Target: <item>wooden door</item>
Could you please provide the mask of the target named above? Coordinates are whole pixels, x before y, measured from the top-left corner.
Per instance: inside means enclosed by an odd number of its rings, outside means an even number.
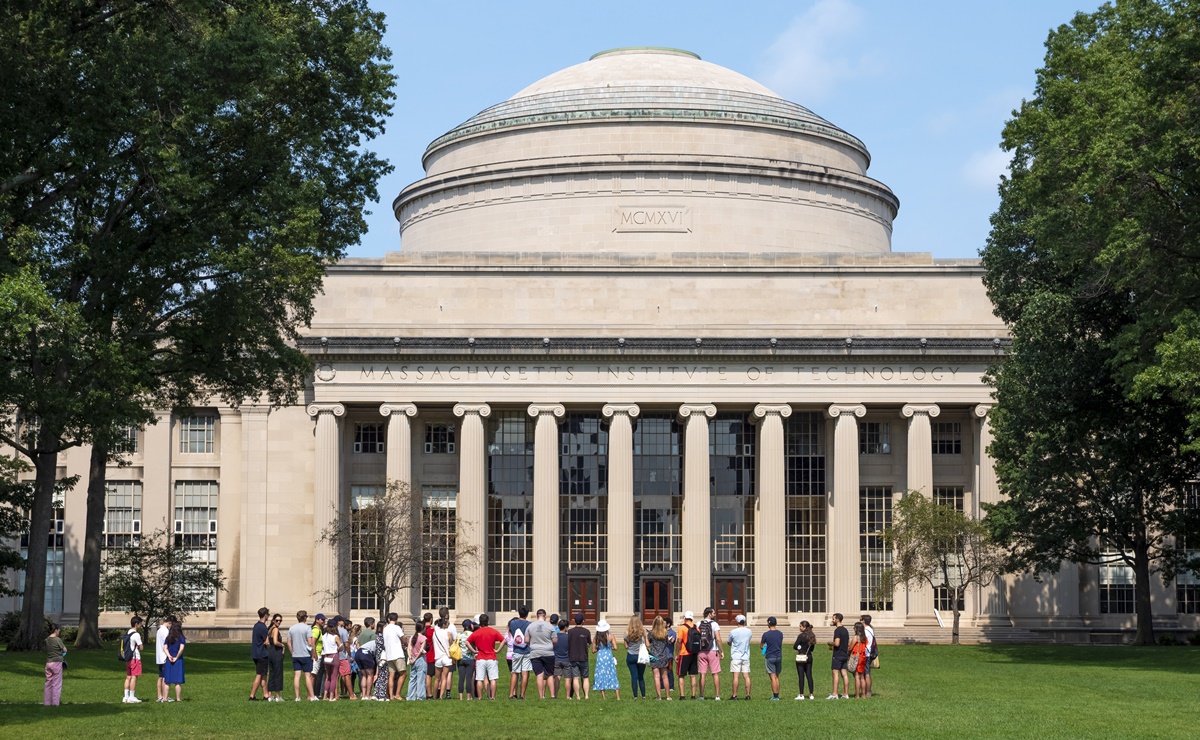
[[[745,613],[744,595],[745,591],[745,579],[740,578],[716,578],[714,584],[716,619],[719,624],[724,625],[733,624],[737,615]]]
[[[641,616],[644,623],[651,623],[656,616],[670,617],[672,613],[672,583],[670,579],[647,578],[641,581],[642,609]]]
[[[582,612],[586,624],[595,624],[599,618],[599,585],[598,578],[592,577],[570,577],[569,586],[571,613],[570,617],[572,622],[575,614]]]

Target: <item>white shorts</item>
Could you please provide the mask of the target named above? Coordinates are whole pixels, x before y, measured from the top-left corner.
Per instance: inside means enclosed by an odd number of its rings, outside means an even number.
[[[477,681],[490,680],[494,681],[498,679],[498,660],[481,660],[477,659],[475,665],[475,678]]]
[[[748,659],[731,659],[730,666],[730,671],[734,673],[750,673],[750,664]]]
[[[453,665],[453,661],[448,657],[436,658],[434,665],[436,669],[437,668],[447,668]]]
[[[524,673],[533,671],[532,665],[531,656],[527,654],[517,654],[512,656],[512,673]]]

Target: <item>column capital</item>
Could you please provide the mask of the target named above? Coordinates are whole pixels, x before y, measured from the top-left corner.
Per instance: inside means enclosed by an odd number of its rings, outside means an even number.
[[[905,404],[901,410],[901,415],[907,418],[911,418],[915,415],[926,415],[931,418],[935,418],[940,415],[940,407],[935,404]]]
[[[755,406],[752,413],[760,421],[764,420],[769,416],[778,416],[785,419],[791,416],[792,412],[791,406],[787,404],[760,404]]]
[[[345,415],[345,406],[340,403],[312,403],[307,406],[306,411],[309,416],[316,417],[324,413],[331,413],[336,417],[341,417]]]
[[[994,404],[977,404],[973,410],[974,416],[981,418],[985,418],[994,407]]]
[[[409,403],[388,402],[383,404],[379,407],[379,411],[382,416],[387,417],[403,415],[410,417],[414,417],[419,413],[416,405]]]
[[[714,417],[717,410],[715,405],[709,404],[684,404],[679,407],[678,416],[680,421],[685,421],[694,414],[701,415],[709,419]]]
[[[601,413],[606,418],[612,418],[614,415],[621,414],[627,415],[631,418],[636,418],[640,413],[640,407],[636,404],[607,404],[602,407]]]
[[[543,414],[547,415],[551,415],[556,419],[562,418],[565,414],[565,407],[561,404],[535,404],[530,405],[527,410],[529,416],[536,418]]]
[[[489,405],[485,403],[458,403],[453,408],[454,416],[463,417],[468,414],[476,414],[483,418],[489,417],[491,413],[491,409]]]
[[[866,409],[865,405],[859,404],[834,404],[829,407],[826,412],[829,417],[835,419],[843,415],[861,418],[866,415]]]

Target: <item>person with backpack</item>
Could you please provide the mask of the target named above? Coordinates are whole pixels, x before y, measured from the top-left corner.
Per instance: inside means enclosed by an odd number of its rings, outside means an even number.
[[[142,673],[141,652],[140,652],[143,642],[140,632],[140,628],[144,620],[138,616],[134,616],[131,620],[129,629],[122,639],[119,651],[119,658],[126,662],[126,668],[123,703],[142,703],[135,694],[137,679]]]
[[[697,657],[698,668],[700,676],[700,699],[704,700],[706,674],[712,674],[714,685],[714,697],[716,701],[720,701],[719,675],[721,670],[721,662],[724,656],[719,634],[719,627],[714,618],[716,610],[712,607],[706,607],[703,613],[703,618],[699,625],[700,639],[700,651]]]
[[[511,641],[508,653],[511,659],[510,670],[510,688],[509,699],[520,698],[525,698],[530,673],[532,669],[531,653],[527,635],[530,625],[528,618],[529,608],[521,604],[518,608],[518,617],[511,620],[508,625],[508,631]]]
[[[701,651],[701,637],[699,628],[695,625],[693,612],[687,611],[684,615],[684,621],[677,633],[677,643],[679,655],[678,687],[680,700],[686,699],[685,688],[687,677],[691,676],[691,685],[692,699],[696,701],[698,690],[698,656]]]
[[[863,614],[861,618],[867,641],[868,658],[864,668],[865,692],[866,698],[873,697],[871,672],[874,665],[878,658],[878,648],[874,631],[871,625],[872,617],[868,614]]]

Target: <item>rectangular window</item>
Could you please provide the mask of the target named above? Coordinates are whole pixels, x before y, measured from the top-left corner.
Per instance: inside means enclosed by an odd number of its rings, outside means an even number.
[[[1192,572],[1180,573],[1176,578],[1177,612],[1187,614],[1200,614],[1200,576]],[[1184,506],[1190,509],[1200,508],[1200,483],[1192,483],[1186,485],[1184,489]],[[1181,537],[1176,540],[1176,548],[1184,551],[1189,559],[1200,555],[1196,548],[1195,544]]]
[[[187,550],[191,560],[216,566],[217,561],[218,483],[214,481],[176,481],[174,491],[174,535],[176,545]],[[200,610],[213,611],[216,607],[216,592],[214,590],[204,595],[208,598]]]
[[[457,489],[450,487],[423,487],[422,492],[423,497],[422,514],[422,556],[421,599],[422,609],[435,610],[443,606],[456,609],[457,525]]]
[[[108,481],[105,506],[104,543],[105,548],[119,548],[136,546],[141,538],[142,496],[142,481]]]
[[[826,479],[825,422],[818,412],[796,412],[784,422],[786,495],[824,495]]]
[[[139,446],[140,430],[135,426],[129,425],[122,428],[119,432],[114,447],[113,452],[120,454],[136,454],[140,451]]]
[[[426,454],[455,454],[455,425],[451,423],[426,423],[425,428],[425,435],[424,450]]]
[[[374,593],[375,579],[372,557],[379,547],[379,536],[376,521],[378,512],[371,506],[386,493],[383,486],[369,485],[351,485],[351,512],[353,532],[351,537],[350,588],[351,609],[376,612],[380,609]]]
[[[533,478],[534,452],[534,422],[525,412],[503,411],[495,414],[489,426],[487,451],[488,479],[488,529],[486,558],[488,611],[515,611],[521,604],[529,604],[532,598]]]
[[[1099,565],[1099,581],[1100,613],[1105,614],[1130,614],[1134,612],[1135,593],[1133,569],[1120,558],[1121,552],[1110,545],[1102,554],[1103,563]]]
[[[744,603],[738,607],[747,612],[754,610],[754,515],[755,503],[756,427],[745,414],[719,413],[710,423],[709,446],[711,567],[714,574],[745,575]]]
[[[643,607],[639,585],[644,574],[673,580],[671,611],[681,612],[681,596],[678,581],[682,557],[681,542],[683,445],[682,429],[674,414],[648,413],[637,419],[633,429],[635,587],[634,596],[635,612],[640,613]]]
[[[881,593],[882,574],[892,565],[892,552],[884,544],[883,531],[892,524],[892,491],[890,487],[862,487],[860,491],[860,566],[861,610],[877,609],[890,611],[893,607],[892,593]]]
[[[932,451],[933,455],[960,455],[962,451],[962,434],[960,422],[932,422],[931,427]]]
[[[385,454],[385,440],[384,425],[380,423],[356,423],[355,428],[355,434],[353,451],[357,454]]]
[[[192,454],[211,454],[214,450],[214,444],[216,420],[216,416],[193,416],[179,418],[180,440],[180,452]]]
[[[824,612],[826,603],[826,475],[825,420],[819,412],[796,412],[784,422],[786,494],[787,607],[789,611]]]
[[[859,427],[859,454],[864,455],[890,454],[890,422],[860,422]]]
[[[948,506],[960,513],[964,512],[965,498],[963,486],[955,487],[934,487],[933,492],[933,501],[939,505]],[[954,611],[954,591],[945,587],[934,588],[935,608],[941,611]],[[951,556],[949,560],[951,566],[950,573],[950,585],[958,585],[957,570],[957,556]],[[965,609],[965,597],[959,597],[957,607],[960,612]]]
[[[44,592],[44,611],[48,614],[61,614],[64,607],[65,581],[65,517],[64,504],[60,499],[53,502],[52,519],[49,527],[46,557],[46,572]],[[27,532],[21,536],[20,544],[22,557],[28,557],[29,533]],[[18,590],[24,590],[25,570],[21,569],[18,576]]]
[[[569,603],[568,578],[571,574],[594,573],[599,576],[598,610],[604,611],[607,603],[607,569],[608,467],[608,430],[598,413],[570,413],[559,423],[560,475],[559,495],[560,537],[559,557],[563,560],[560,570],[560,603]]]

